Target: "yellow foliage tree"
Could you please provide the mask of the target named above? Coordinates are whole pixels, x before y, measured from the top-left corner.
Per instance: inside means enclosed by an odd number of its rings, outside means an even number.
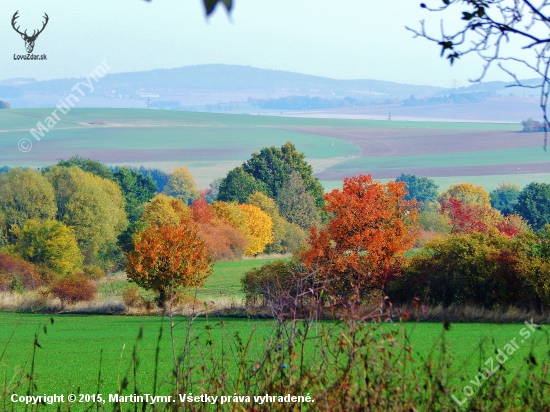
[[[248,197],[248,203],[259,207],[271,217],[273,222],[273,233],[274,239],[272,243],[267,246],[266,251],[269,253],[293,253],[300,249],[300,247],[305,246],[307,242],[308,235],[301,227],[294,223],[290,223],[279,214],[279,207],[275,201],[263,193],[256,192]]]
[[[187,205],[191,204],[195,200],[199,198],[200,194],[198,187],[193,176],[186,167],[182,166],[183,167],[176,168],[169,176],[168,182],[165,186],[164,190],[166,194],[181,200]]]
[[[237,206],[246,214],[246,223],[250,242],[245,253],[247,255],[255,255],[264,251],[264,250],[268,244],[273,243],[274,238],[273,235],[273,222],[270,216],[260,208],[256,206],[248,204],[244,204]]]
[[[66,275],[73,272],[82,265],[83,260],[83,256],[78,246],[74,231],[61,222],[54,220],[48,220],[42,221],[31,219],[27,221],[22,229],[16,229],[17,242],[14,250],[26,260],[33,263],[47,266],[50,269],[62,275]]]
[[[481,186],[475,186],[471,183],[460,183],[451,185],[450,188],[440,194],[439,197],[440,200],[447,199],[451,198],[458,199],[467,204],[490,204],[490,196],[488,192]]]
[[[146,204],[145,203],[144,212],[141,221],[147,223],[151,226],[156,225],[160,226],[169,225],[178,225],[183,221],[190,218],[191,214],[191,209],[180,200],[163,194],[158,194]]]
[[[241,231],[247,236],[248,232],[246,221],[247,216],[239,207],[238,203],[234,202],[225,202],[217,201],[213,203],[212,208],[216,217],[216,218],[233,227]]]
[[[79,245],[86,258],[86,264],[95,264],[101,253],[105,253],[116,247],[118,235],[126,228],[128,224],[124,207],[125,201],[121,191],[117,184],[109,180],[84,171],[76,166],[69,167],[53,166],[45,175],[52,184],[55,192],[55,200],[57,204],[57,219],[74,229]]]

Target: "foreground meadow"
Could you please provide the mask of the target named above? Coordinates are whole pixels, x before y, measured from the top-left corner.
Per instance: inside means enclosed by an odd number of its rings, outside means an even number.
[[[355,333],[348,324],[337,321],[321,321],[310,324],[307,331],[303,322],[282,325],[270,320],[227,318],[196,318],[191,324],[186,317],[174,317],[172,329],[168,317],[81,316],[69,315],[49,316],[0,312],[0,370],[5,379],[3,396],[30,391],[34,394],[70,393],[135,394],[152,393],[167,395],[174,393],[174,355],[179,368],[180,390],[198,394],[210,389],[210,395],[237,392],[241,394],[262,394],[264,375],[247,376],[256,368],[267,368],[272,379],[282,379],[287,375],[304,373],[308,377],[300,379],[311,387],[306,389],[314,399],[322,397],[321,384],[303,371],[311,372],[317,368],[334,368],[353,375],[352,384],[361,386],[360,377],[384,381],[388,386],[385,396],[391,399],[397,386],[404,398],[413,399],[415,385],[425,383],[424,396],[433,396],[433,385],[444,385],[439,396],[449,405],[454,405],[452,395],[459,400],[464,399],[463,389],[472,380],[480,382],[479,396],[487,390],[508,388],[518,380],[523,383],[522,390],[529,390],[524,382],[528,377],[537,376],[544,380],[549,348],[548,335],[544,326],[532,331],[526,338],[526,324],[458,324],[444,325],[440,323],[357,323]],[[496,368],[499,364],[493,357],[505,348],[513,340],[519,348],[508,356],[497,374],[480,380],[478,373],[489,367]],[[369,354],[372,363],[363,371],[360,364],[349,365],[351,347]],[[343,376],[327,375],[322,385],[333,387]],[[28,376],[32,376],[34,389],[30,389]],[[113,406],[107,402],[104,406],[110,411]],[[293,326],[302,332],[293,334]],[[349,339],[349,348],[341,345]],[[263,362],[267,352],[269,361]],[[188,380],[182,377],[189,372]],[[335,352],[324,353],[329,348]]]

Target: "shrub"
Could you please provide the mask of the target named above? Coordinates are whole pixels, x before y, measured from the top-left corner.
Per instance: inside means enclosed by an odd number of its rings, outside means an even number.
[[[291,316],[304,309],[311,306],[311,298],[315,295],[313,281],[306,269],[298,260],[279,260],[264,265],[259,268],[247,272],[242,280],[243,291],[246,296],[246,304],[250,307],[264,307],[269,306],[273,313],[274,317],[280,318],[290,314]]]
[[[227,260],[235,260],[241,258],[246,250],[249,242],[248,238],[243,232],[224,223],[219,222],[211,224],[203,224],[198,227],[198,234],[202,240],[206,243],[209,253],[214,261]]]
[[[389,284],[385,291],[398,303],[410,302],[414,296],[419,296],[431,304],[447,306],[459,304],[470,304],[490,308],[506,305],[529,307],[537,306],[535,290],[523,279],[520,263],[527,258],[523,250],[525,246],[522,239],[509,238],[504,235],[490,235],[479,233],[451,235],[447,238],[437,238],[427,243],[425,249],[408,260],[397,280]]]
[[[96,292],[96,286],[88,279],[82,275],[75,274],[71,274],[52,282],[50,286],[50,292],[61,300],[63,304],[68,303],[75,303],[81,301],[90,301],[94,299]]]
[[[5,291],[14,290],[20,292],[24,290],[33,290],[42,285],[42,281],[38,272],[34,265],[16,257],[0,253],[0,291]]]
[[[89,279],[94,280],[99,279],[105,276],[106,274],[104,270],[100,267],[91,265],[85,265],[82,270],[84,275]]]
[[[129,307],[138,307],[142,305],[143,303],[143,299],[140,292],[138,287],[136,286],[132,286],[127,289],[123,291],[122,296],[123,301],[126,306]]]

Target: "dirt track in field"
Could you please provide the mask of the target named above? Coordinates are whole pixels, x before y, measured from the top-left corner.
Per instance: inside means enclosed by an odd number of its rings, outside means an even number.
[[[539,147],[543,145],[544,133],[523,133],[512,131],[505,131],[447,130],[423,128],[376,128],[298,127],[284,129],[298,132],[332,137],[348,141],[358,146],[361,150],[361,157],[372,157],[405,156],[479,151],[533,147]]]
[[[482,130],[447,130],[424,128],[397,128],[327,127],[299,127],[288,129],[293,131],[332,137],[348,141],[358,146],[361,150],[359,157],[384,157],[447,154],[461,152],[470,152],[537,147],[542,148],[544,141],[544,133],[523,133],[514,131]],[[433,167],[420,168],[416,167],[407,167],[391,170],[365,170],[364,173],[369,173],[375,178],[394,178],[402,173],[433,177],[499,175],[533,173],[550,173],[550,162],[533,162],[467,166]],[[355,175],[358,171],[332,171],[328,169],[315,174],[320,180],[338,180]]]

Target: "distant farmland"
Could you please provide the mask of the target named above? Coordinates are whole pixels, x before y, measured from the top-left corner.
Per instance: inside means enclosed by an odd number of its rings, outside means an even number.
[[[543,133],[523,134],[518,124],[419,122],[297,118],[128,109],[73,109],[40,141],[34,141],[28,130],[48,116],[52,109],[24,109],[0,111],[0,165],[17,166],[43,166],[77,154],[111,164],[142,165],[170,170],[177,165],[186,164],[196,176],[200,186],[205,187],[213,178],[222,176],[230,169],[240,164],[254,152],[266,146],[279,146],[290,140],[303,152],[314,166],[318,177],[329,187],[337,186],[341,178],[359,173],[370,173],[376,178],[385,179],[394,178],[403,172],[436,178],[443,186],[458,181],[482,181],[491,188],[503,180],[516,181],[522,184],[532,180],[548,180],[546,173],[550,172],[550,154],[542,149]],[[26,154],[18,150],[17,143],[24,138],[29,138],[33,144],[32,150]]]

